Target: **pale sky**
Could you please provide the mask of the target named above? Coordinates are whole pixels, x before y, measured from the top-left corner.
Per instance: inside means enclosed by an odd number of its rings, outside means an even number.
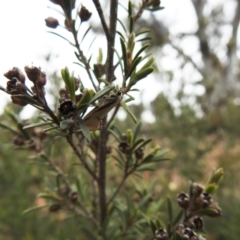
[[[80,74],[80,68],[71,63],[76,60],[73,52],[73,48],[66,42],[47,32],[52,29],[46,28],[44,19],[51,16],[62,19],[60,15],[48,7],[57,7],[47,0],[8,0],[1,2],[0,15],[0,27],[1,31],[0,46],[0,67],[1,85],[5,86],[6,79],[3,77],[3,73],[16,66],[23,70],[26,65],[32,65],[40,66],[47,74],[56,70],[60,73],[60,69],[67,66],[77,74]],[[190,32],[196,30],[196,21],[192,6],[189,0],[162,0],[162,5],[166,9],[157,13],[158,19],[168,24],[170,32]],[[161,84],[156,82],[153,78],[148,81],[148,85],[158,86],[151,89],[144,89],[144,94],[150,102],[162,88]],[[99,20],[91,0],[83,0],[76,2],[81,3],[89,9],[93,14],[92,20]],[[1,92],[1,99],[0,104],[1,110],[3,105],[10,97]],[[165,58],[165,66],[169,65],[170,62],[173,67],[175,58],[170,55],[169,58]],[[193,43],[193,48],[187,47],[187,54],[192,54],[192,51],[196,51],[197,43]],[[48,53],[52,53],[52,60],[49,64],[43,59]],[[210,0],[211,4],[215,5],[219,2],[223,2],[225,0]],[[145,83],[141,82],[140,87],[145,88]],[[128,0],[119,0],[124,4]],[[233,2],[233,0],[227,0],[226,2]],[[56,31],[61,34],[61,29]],[[65,37],[65,30],[62,33]],[[62,20],[59,22],[62,24]]]

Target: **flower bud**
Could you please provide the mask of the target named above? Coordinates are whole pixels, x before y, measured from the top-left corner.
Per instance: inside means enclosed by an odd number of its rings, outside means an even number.
[[[13,142],[16,146],[20,146],[24,145],[25,141],[25,139],[21,136],[15,136],[13,140]]]
[[[155,231],[155,240],[169,240],[168,233],[163,229],[161,228]]]
[[[142,159],[144,155],[144,152],[142,148],[140,148],[136,150],[135,153],[135,157],[138,159]]]
[[[49,212],[57,212],[59,209],[60,211],[61,205],[57,203],[54,203],[56,204],[51,204],[53,205],[49,206]]]
[[[75,112],[76,108],[74,103],[69,99],[64,100],[59,106],[58,109],[61,115],[67,117],[68,117],[72,116]]]
[[[27,75],[28,79],[34,83],[37,81],[38,76],[40,72],[40,69],[36,67],[31,67],[25,66],[25,67],[24,69]]]
[[[52,17],[49,17],[45,19],[46,25],[46,26],[50,28],[54,28],[54,29],[58,27],[59,24],[58,20]]]
[[[201,203],[202,207],[209,207],[207,206],[211,205],[212,201],[213,201],[211,195],[205,192],[201,194]]]
[[[4,76],[10,80],[13,80],[11,79],[15,78],[19,81],[24,84],[25,82],[25,76],[19,68],[15,67],[12,68],[12,69],[5,73],[4,72]]]
[[[202,230],[204,225],[203,224],[203,219],[201,217],[195,216],[197,217],[194,217],[192,221],[194,225],[194,229],[198,230]]]
[[[188,194],[187,194],[183,192],[177,195],[177,200],[178,204],[181,208],[186,209],[189,207],[190,203],[189,197]]]
[[[77,192],[72,191],[72,192],[69,193],[69,198],[73,204],[74,203],[77,202],[78,198],[78,196]]]
[[[126,154],[128,154],[130,149],[130,145],[126,142],[121,142],[118,147],[120,151]]]
[[[81,22],[88,21],[90,18],[92,14],[90,11],[89,13],[89,11],[86,7],[82,6],[78,14],[81,20]]]
[[[12,102],[13,103],[20,106],[26,106],[28,103],[20,98],[16,95],[13,95],[11,96]]]

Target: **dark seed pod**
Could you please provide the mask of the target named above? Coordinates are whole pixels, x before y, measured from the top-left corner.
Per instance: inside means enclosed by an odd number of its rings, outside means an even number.
[[[59,25],[59,24],[58,20],[52,17],[49,17],[45,19],[46,26],[50,28],[54,28],[54,29],[58,27]]]
[[[74,103],[69,99],[64,100],[59,106],[58,109],[61,115],[66,117],[70,117],[71,116],[75,113],[76,109],[76,107]]]
[[[82,6],[78,14],[81,20],[81,22],[88,21],[90,18],[92,14],[90,11],[89,13],[89,11],[86,7]]]

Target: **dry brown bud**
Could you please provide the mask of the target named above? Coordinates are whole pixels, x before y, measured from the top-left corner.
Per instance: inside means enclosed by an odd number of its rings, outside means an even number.
[[[138,159],[142,159],[144,155],[144,153],[143,149],[140,148],[136,150],[135,153],[135,157]]]
[[[50,28],[54,28],[54,29],[58,27],[59,24],[58,20],[52,17],[49,17],[45,19],[46,25],[46,26]]]
[[[25,66],[25,68],[24,68],[27,75],[28,79],[34,83],[36,82],[38,77],[40,73],[40,69],[36,67],[31,67]]]
[[[40,73],[37,79],[37,83],[39,87],[43,87],[46,83],[47,82],[46,75],[44,72],[40,71]]]
[[[51,204],[53,205],[49,206],[49,212],[56,212],[61,209],[61,205],[57,203],[54,203],[56,204]]]
[[[90,18],[92,14],[90,11],[89,13],[89,11],[86,7],[82,6],[78,14],[81,20],[81,22],[88,21]]]
[[[12,103],[16,104],[20,106],[26,106],[28,103],[21,99],[16,95],[12,95],[11,97],[12,101]]]
[[[65,117],[71,116],[75,113],[76,107],[74,103],[69,99],[64,100],[61,104],[60,104],[58,109],[60,113],[63,116],[67,116]]]
[[[78,198],[78,196],[77,192],[70,192],[69,197],[72,203],[73,203],[77,202]]]
[[[18,146],[20,146],[24,145],[25,141],[25,139],[21,136],[15,136],[13,140],[13,143]]]
[[[178,205],[182,208],[187,209],[189,207],[190,203],[189,197],[188,194],[187,194],[183,192],[177,195],[177,199]]]
[[[19,68],[15,67],[12,68],[12,69],[5,73],[4,72],[4,76],[10,80],[13,80],[11,79],[15,78],[19,81],[24,84],[25,82],[25,76]]]
[[[130,145],[126,142],[121,142],[118,147],[120,151],[126,154],[128,154],[130,149]]]

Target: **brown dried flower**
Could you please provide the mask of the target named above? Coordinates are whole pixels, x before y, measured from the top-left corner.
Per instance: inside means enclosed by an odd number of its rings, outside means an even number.
[[[54,28],[54,29],[58,27],[59,25],[59,24],[58,20],[52,17],[49,17],[45,19],[46,25],[46,26],[50,28]]]
[[[90,11],[89,13],[89,11],[86,7],[82,6],[78,14],[81,20],[81,22],[88,21],[90,18],[92,14]]]

